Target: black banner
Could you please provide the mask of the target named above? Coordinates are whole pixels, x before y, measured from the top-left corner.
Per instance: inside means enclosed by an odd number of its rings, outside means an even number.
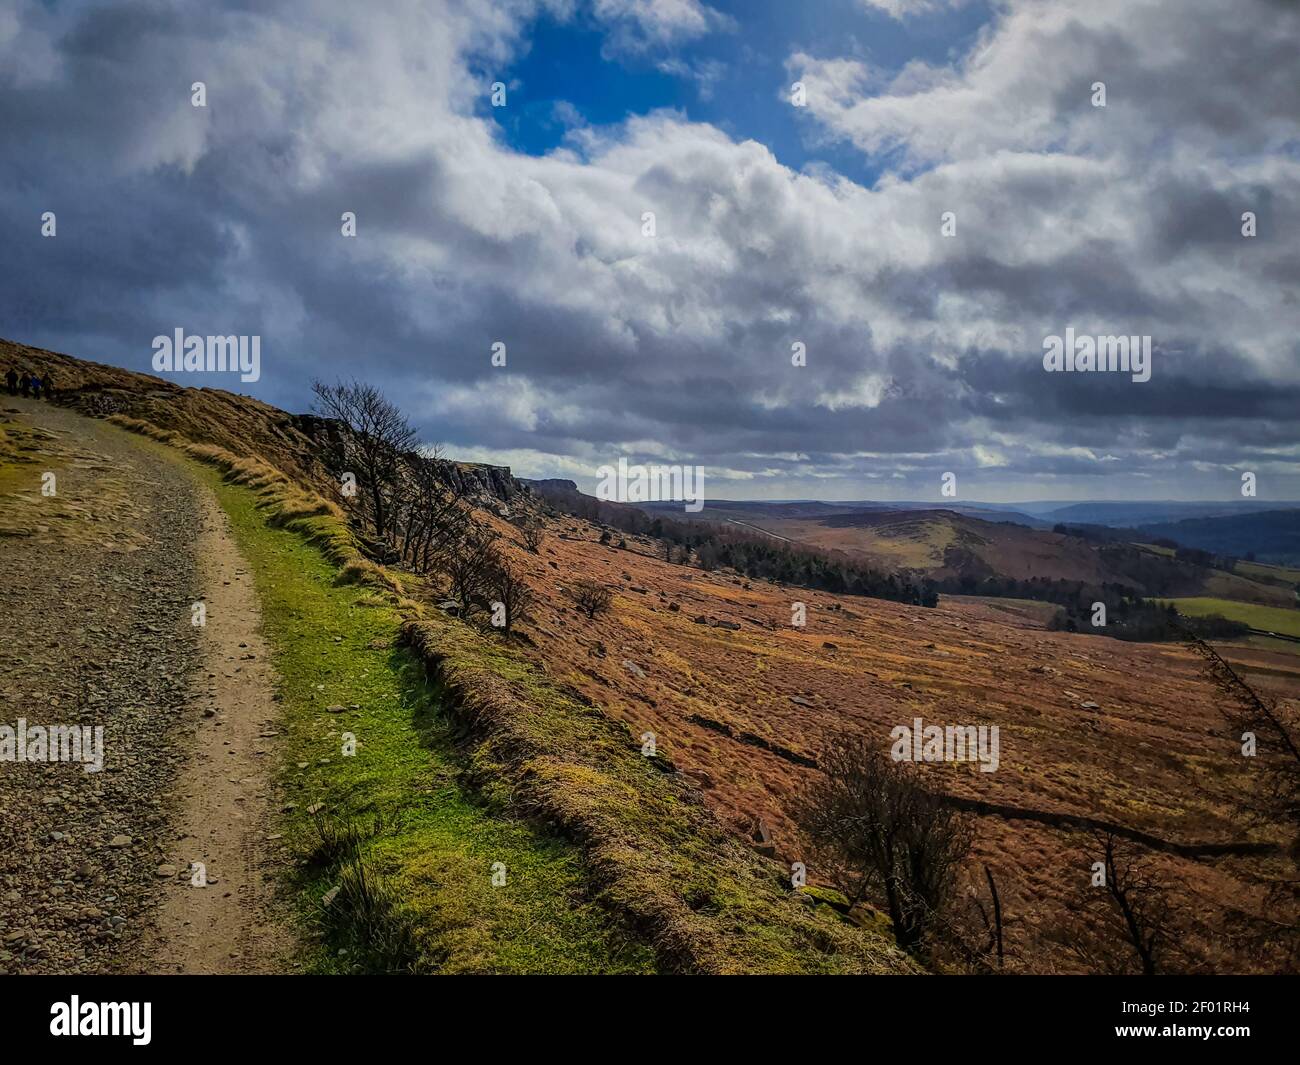
[[[744,1043],[762,1032],[793,1049],[844,1036],[866,1052],[903,1040],[974,1050],[1067,1048],[1072,1051],[1127,1044],[1221,1055],[1294,1046],[1295,978],[1089,978],[1085,977],[793,979],[710,982],[707,991],[675,981],[635,982],[605,978],[483,980],[416,978],[166,977],[19,977],[2,982],[7,1048],[40,1052],[63,1042],[82,1052],[110,1042],[126,1052],[201,1050],[202,1054],[291,1043],[295,1051],[374,1048],[402,1032],[440,1044],[482,1041],[485,1051],[518,1039],[570,1041],[621,1040],[650,1026],[663,1032],[679,1025],[694,1031],[712,1014],[714,1018],[690,1042]],[[745,1025],[745,1013],[765,1024]]]

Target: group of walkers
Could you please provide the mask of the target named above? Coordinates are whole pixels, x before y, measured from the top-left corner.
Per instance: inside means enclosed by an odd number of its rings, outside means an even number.
[[[42,392],[47,400],[52,400],[54,396],[54,383],[48,370],[43,377],[37,373],[24,370],[21,374],[10,367],[5,376],[9,396],[18,396],[20,389],[22,397],[42,398]]]

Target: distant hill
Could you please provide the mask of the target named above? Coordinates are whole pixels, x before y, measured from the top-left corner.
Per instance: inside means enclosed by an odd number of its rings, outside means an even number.
[[[1216,553],[1242,557],[1252,553],[1258,561],[1281,565],[1300,565],[1300,508],[1225,516],[1193,518],[1174,522],[1141,525],[1139,532],[1151,539],[1163,538],[1173,540],[1182,545]]]
[[[1208,594],[1266,605],[1291,606],[1291,589],[1241,573],[1231,574],[1135,544],[1159,538],[1153,531],[1080,522],[1059,533],[1043,520],[981,506],[951,507],[905,503],[712,501],[696,514],[683,514],[680,503],[643,504],[640,509],[649,514],[758,530],[785,542],[846,554],[881,572],[925,578],[939,583],[940,591],[990,595],[1047,597],[1046,582],[1076,582],[1094,589],[1122,586],[1144,596],[1191,596]],[[1128,504],[1102,504],[1114,513]],[[1038,589],[1020,586],[1035,581]]]
[[[1037,513],[1052,523],[1065,523],[1075,525],[1093,524],[1124,527],[1134,527],[1179,522],[1190,519],[1223,517],[1294,508],[1300,504],[1275,501],[1238,499],[1229,501],[1198,501],[1087,502],[1070,504]]]

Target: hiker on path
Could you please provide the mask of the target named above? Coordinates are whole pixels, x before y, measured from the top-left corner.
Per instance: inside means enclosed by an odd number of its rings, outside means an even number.
[[[22,394],[24,398],[29,397],[31,384],[31,377],[27,371],[23,371],[23,372],[20,382]]]
[[[54,397],[54,386],[51,374],[47,371],[44,376],[43,381],[43,387],[45,391],[47,401],[53,401]]]
[[[6,379],[9,396],[15,396],[17,393],[18,373],[11,367],[6,374]]]
[[[31,379],[31,384],[34,398],[38,400],[41,398],[41,389],[42,385],[40,375],[33,373]]]

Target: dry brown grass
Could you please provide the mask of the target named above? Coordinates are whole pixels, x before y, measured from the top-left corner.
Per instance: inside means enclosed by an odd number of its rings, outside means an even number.
[[[405,623],[403,636],[442,687],[445,706],[475,739],[474,770],[514,809],[555,829],[581,845],[600,897],[646,936],[666,970],[701,973],[911,973],[919,969],[884,937],[848,924],[832,911],[789,887],[789,869],[757,855],[727,830],[665,759],[646,758],[633,734],[596,708],[579,702],[496,639],[480,635],[459,622],[435,614]]]

